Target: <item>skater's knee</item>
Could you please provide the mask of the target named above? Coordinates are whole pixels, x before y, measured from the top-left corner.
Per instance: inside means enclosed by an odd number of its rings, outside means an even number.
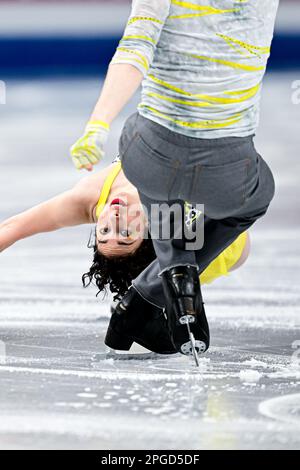
[[[257,220],[265,216],[269,209],[272,201],[272,197],[271,199],[265,206],[261,208],[256,211],[255,216],[256,220]]]

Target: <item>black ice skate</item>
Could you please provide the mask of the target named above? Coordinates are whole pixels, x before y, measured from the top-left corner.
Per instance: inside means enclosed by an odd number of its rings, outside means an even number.
[[[177,352],[170,338],[167,321],[164,315],[163,310],[149,303],[141,297],[135,289],[131,287],[127,294],[123,298],[116,306],[112,308],[112,314],[105,340],[105,344],[112,349],[123,351],[129,351],[134,342],[151,351],[160,354],[173,354]]]
[[[198,355],[205,352],[209,347],[209,327],[207,321],[203,304],[198,272],[196,268],[191,266],[179,266],[163,272],[162,277],[163,284],[166,301],[166,311],[170,333],[175,349],[185,355],[193,355],[197,366],[199,366]]]

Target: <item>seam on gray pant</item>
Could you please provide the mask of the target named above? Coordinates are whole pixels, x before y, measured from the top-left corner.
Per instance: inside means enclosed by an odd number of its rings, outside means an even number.
[[[153,303],[155,302],[151,300],[150,301],[140,288],[136,286],[135,282],[133,282],[132,285],[138,293],[145,301],[158,308],[163,309],[166,307],[164,306],[158,305],[157,303]]]

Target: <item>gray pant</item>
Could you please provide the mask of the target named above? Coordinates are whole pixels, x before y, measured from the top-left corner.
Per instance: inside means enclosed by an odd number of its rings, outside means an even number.
[[[130,182],[138,189],[142,203],[149,210],[152,204],[171,204],[187,201],[194,205],[201,204],[205,205],[204,244],[202,249],[194,251],[185,250],[186,240],[177,236],[170,239],[157,238],[152,240],[158,258],[133,282],[137,290],[150,302],[161,307],[165,305],[161,281],[159,274],[170,267],[187,264],[197,266],[200,272],[204,271],[209,264],[243,232],[249,228],[256,220],[265,214],[274,195],[275,187],[272,172],[261,156],[256,152],[253,141],[253,136],[245,137],[230,137],[215,139],[199,139],[185,136],[174,132],[135,113],[126,122],[121,136],[119,148],[124,173]],[[170,223],[169,219],[160,223]]]

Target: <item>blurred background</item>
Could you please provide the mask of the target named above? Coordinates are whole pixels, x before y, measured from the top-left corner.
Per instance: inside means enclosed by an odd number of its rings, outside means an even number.
[[[126,23],[131,4],[131,0],[0,0],[0,70],[3,76],[16,73],[21,75],[28,74],[41,74],[45,75],[62,73],[74,75],[76,73],[83,74],[98,73],[105,70],[106,66],[112,55]],[[270,67],[274,69],[287,69],[300,65],[300,0],[282,0],[280,7]]]

